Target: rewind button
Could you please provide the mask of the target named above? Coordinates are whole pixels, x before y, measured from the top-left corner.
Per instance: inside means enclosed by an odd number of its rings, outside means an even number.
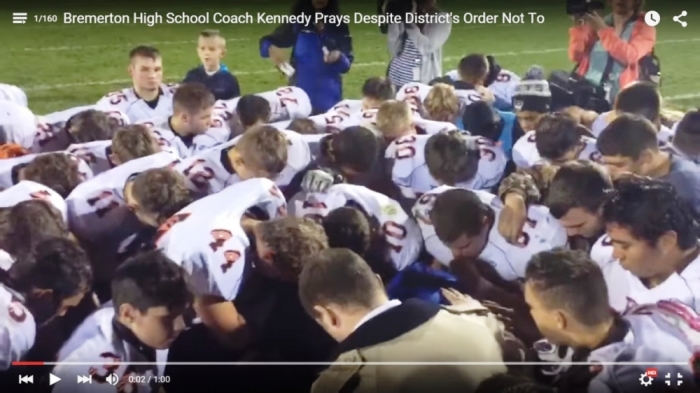
[[[33,384],[33,375],[29,375],[31,376],[19,376],[19,384]]]

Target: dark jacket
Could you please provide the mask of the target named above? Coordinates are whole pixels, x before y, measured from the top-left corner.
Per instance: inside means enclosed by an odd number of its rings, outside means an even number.
[[[282,48],[292,48],[290,63],[296,70],[289,84],[302,88],[309,96],[314,113],[321,113],[326,111],[342,99],[343,95],[342,82],[342,75],[349,71],[353,58],[352,41],[347,24],[343,23],[339,26],[333,25],[326,25],[320,33],[314,25],[284,24],[277,27],[272,34],[260,38],[260,53],[263,58],[269,57],[269,46],[273,45]],[[324,45],[329,51],[338,50],[343,54],[337,62],[330,64],[325,64],[323,50]]]
[[[207,74],[202,65],[189,71],[183,81],[183,83],[188,82],[198,82],[204,84],[214,95],[217,100],[228,100],[241,96],[238,79],[233,75],[224,67],[212,75]]]

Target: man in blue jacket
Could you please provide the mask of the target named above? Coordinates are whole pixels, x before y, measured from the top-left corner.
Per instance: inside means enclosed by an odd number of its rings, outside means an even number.
[[[260,41],[260,53],[263,58],[270,58],[278,67],[285,62],[284,54],[282,48],[292,48],[290,64],[296,70],[290,79],[290,84],[302,88],[309,96],[314,114],[325,112],[342,99],[342,75],[348,72],[353,61],[352,42],[348,25],[342,22],[341,26],[317,24],[312,23],[307,25],[297,24],[283,24],[276,28],[272,34],[263,37]]]

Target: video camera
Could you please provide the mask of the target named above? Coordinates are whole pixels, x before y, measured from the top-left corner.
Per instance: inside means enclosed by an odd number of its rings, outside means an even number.
[[[590,13],[597,10],[601,10],[605,8],[605,4],[601,1],[591,0],[567,0],[566,7],[566,12],[568,15],[579,16],[585,14]]]

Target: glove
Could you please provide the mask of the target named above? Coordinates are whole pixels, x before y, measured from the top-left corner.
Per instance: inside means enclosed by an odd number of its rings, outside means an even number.
[[[342,175],[339,174],[332,170],[327,168],[322,168],[324,169],[309,170],[304,177],[301,184],[302,190],[307,193],[313,193],[317,192],[322,193],[327,191],[332,185],[343,182]]]

